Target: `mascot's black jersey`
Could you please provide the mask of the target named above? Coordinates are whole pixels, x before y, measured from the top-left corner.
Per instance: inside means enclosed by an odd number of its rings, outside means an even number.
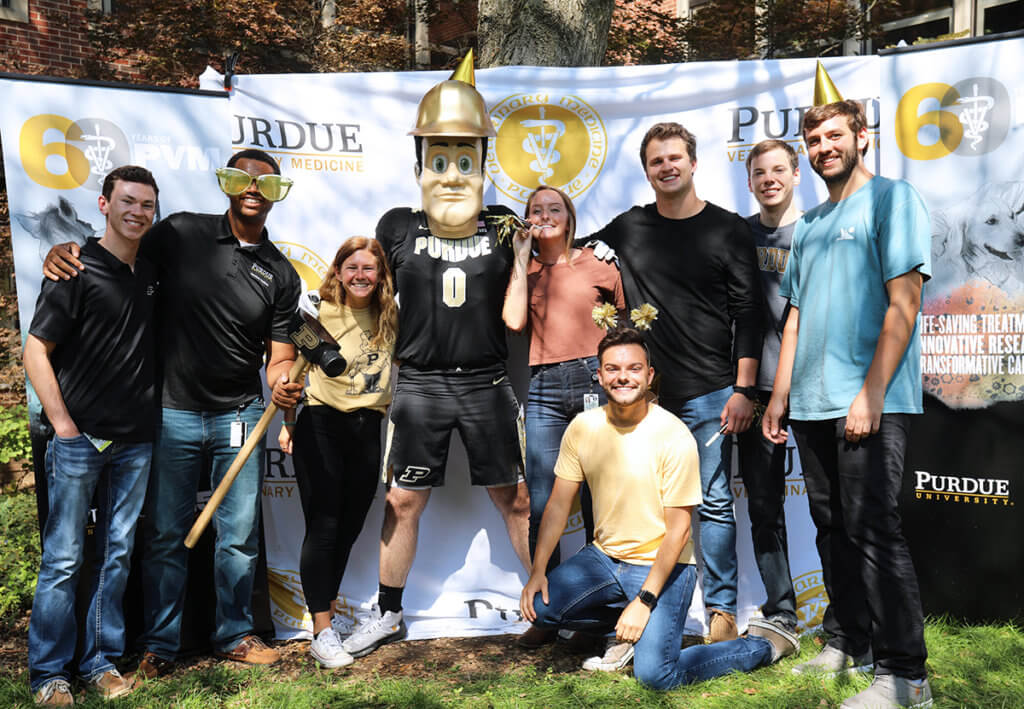
[[[458,239],[438,238],[430,233],[425,212],[406,208],[391,209],[377,224],[376,237],[384,249],[391,267],[399,300],[399,327],[395,358],[414,367],[432,369],[477,368],[503,362],[508,357],[502,309],[514,257],[509,237],[506,244],[499,244],[493,218],[513,212],[504,206],[488,206],[480,213],[476,235]]]

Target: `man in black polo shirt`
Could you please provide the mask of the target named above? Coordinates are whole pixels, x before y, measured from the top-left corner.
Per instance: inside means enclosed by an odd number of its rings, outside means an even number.
[[[98,202],[107,224],[102,239],[89,238],[79,256],[87,270],[77,279],[53,282],[44,279],[24,351],[24,367],[56,434],[47,447],[46,460],[50,513],[43,531],[44,549],[29,628],[30,683],[37,705],[73,704],[67,668],[75,655],[77,631],[75,613],[78,570],[83,562],[86,524],[95,491],[98,504],[94,541],[102,557],[93,585],[77,672],[109,698],[124,695],[133,686],[119,674],[112,661],[124,652],[124,620],[122,603],[138,518],[145,497],[157,417],[153,321],[158,277],[152,264],[137,254],[142,236],[150,227],[156,210],[157,186],[151,174],[143,168],[125,165],[107,175]]]
[[[267,381],[273,384],[273,399],[279,406],[290,407],[298,402],[300,386],[284,384],[296,354],[286,332],[300,292],[300,279],[285,257],[270,243],[264,224],[274,201],[285,198],[290,184],[274,159],[262,151],[249,149],[235,153],[218,173],[219,184],[229,197],[229,209],[224,216],[177,212],[154,226],[143,242],[141,253],[158,264],[162,292],[158,304],[159,344],[162,372],[162,422],[154,445],[152,474],[145,507],[143,573],[144,624],[142,642],[146,650],[137,674],[150,679],[167,671],[178,653],[187,573],[187,550],[182,543],[194,519],[198,481],[204,466],[209,466],[212,486],[216,486],[236,456],[247,432],[264,413],[259,371],[267,354]],[[219,656],[248,663],[271,664],[280,656],[253,634],[251,599],[257,559],[261,485],[265,459],[262,442],[243,468],[214,516],[216,617],[211,643]],[[48,258],[44,271],[52,277],[62,277],[57,258]]]

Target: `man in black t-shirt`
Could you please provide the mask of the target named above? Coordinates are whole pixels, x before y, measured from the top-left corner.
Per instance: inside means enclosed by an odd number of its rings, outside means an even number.
[[[215,488],[235,458],[245,438],[264,412],[260,371],[266,356],[266,373],[274,401],[283,408],[296,405],[302,385],[285,383],[296,354],[287,333],[301,288],[297,273],[269,239],[264,223],[274,202],[286,197],[291,181],[281,176],[277,162],[263,151],[248,149],[235,153],[217,173],[218,182],[229,199],[229,209],[223,216],[179,212],[156,224],[143,241],[140,252],[158,263],[161,293],[157,303],[158,349],[162,379],[162,416],[154,447],[152,472],[144,510],[143,601],[143,655],[137,674],[148,679],[167,672],[180,651],[188,556],[183,540],[195,518],[197,486],[204,468],[209,471],[211,485]],[[216,612],[211,642],[218,656],[253,664],[277,662],[279,654],[254,634],[251,601],[258,554],[260,494],[265,462],[262,441],[245,464],[214,516],[216,538],[214,555]],[[55,257],[69,252],[56,246],[43,269],[54,278],[64,273]]]
[[[378,223],[376,236],[386,252],[400,303],[396,360],[401,362],[390,415],[385,466],[389,484],[382,530],[378,606],[342,647],[355,658],[406,636],[401,597],[414,559],[419,520],[433,488],[443,486],[451,431],[458,429],[467,453],[473,485],[485,486],[506,524],[511,542],[524,567],[528,568],[528,496],[522,476],[521,413],[505,368],[507,353],[502,309],[514,257],[511,234],[500,223],[513,212],[503,207],[482,207],[483,169],[487,137],[496,135],[481,96],[473,87],[471,52],[449,80],[434,86],[421,101],[414,131],[423,210],[392,209]]]
[[[157,417],[153,316],[158,284],[155,266],[136,253],[156,211],[157,187],[153,176],[142,167],[124,166],[107,174],[98,203],[107,223],[102,239],[90,238],[81,249],[80,260],[87,268],[78,279],[54,282],[44,279],[24,350],[24,366],[56,436],[49,442],[45,459],[50,511],[43,533],[43,552],[29,629],[30,684],[37,704],[56,705],[73,703],[68,668],[74,658],[78,631],[75,612],[78,578],[86,543],[86,527],[95,492],[98,505],[93,541],[102,551],[88,608],[86,632],[82,634],[78,673],[109,699],[128,693],[133,685],[119,674],[113,662],[124,650],[124,618],[122,603],[138,518],[145,497]]]
[[[649,302],[659,313],[646,336],[655,369],[660,372],[659,403],[683,419],[699,444],[703,502],[698,509],[705,607],[710,611],[710,634],[712,642],[737,638],[735,619],[737,588],[736,534],[729,480],[732,441],[725,435],[706,445],[717,434],[744,432],[752,422],[756,375],[762,344],[762,296],[750,228],[739,216],[697,197],[692,178],[697,166],[695,137],[678,123],[658,123],[645,134],[640,151],[641,160],[655,195],[655,203],[631,208],[591,237],[609,244],[618,253],[627,303],[632,309]]]
[[[758,265],[765,295],[765,334],[757,381],[757,398],[762,407],[769,403],[778,362],[782,331],[789,309],[788,300],[778,294],[788,259],[794,228],[801,213],[794,203],[794,189],[800,180],[797,153],[788,143],[778,140],[763,140],[753,147],[747,157],[748,187],[760,206],[759,212],[747,218],[755,239]],[[789,563],[785,516],[785,478],[792,459],[787,454],[786,444],[774,444],[762,435],[759,424],[738,435],[739,469],[748,494],[748,504],[754,555],[766,592],[766,600],[762,608],[764,616],[780,624],[789,632],[796,632],[796,603]]]

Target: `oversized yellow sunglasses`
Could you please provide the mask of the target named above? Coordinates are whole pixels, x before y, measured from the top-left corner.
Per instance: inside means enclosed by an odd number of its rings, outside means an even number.
[[[254,176],[240,169],[229,167],[222,167],[215,170],[220,187],[225,194],[232,196],[240,195],[248,189],[251,183],[255,181],[259,191],[268,201],[275,202],[283,200],[288,194],[293,184],[293,180],[278,174],[266,174],[258,176]]]

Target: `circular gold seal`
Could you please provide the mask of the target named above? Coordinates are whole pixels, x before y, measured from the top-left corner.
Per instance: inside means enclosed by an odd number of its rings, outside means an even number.
[[[531,192],[542,184],[560,188],[572,198],[579,196],[591,186],[603,168],[607,153],[607,134],[602,120],[594,109],[577,96],[542,92],[534,94],[517,94],[506,98],[494,106],[490,114],[498,133],[487,159],[486,174],[500,192],[523,204]]]
[[[793,585],[796,596],[798,624],[802,629],[807,629],[820,626],[823,620],[823,615],[829,603],[829,599],[824,586],[822,571],[820,569],[802,575],[793,579]]]
[[[329,263],[308,247],[298,243],[282,241],[273,241],[274,244],[293,266],[303,282],[305,291],[318,289],[329,268]]]
[[[293,629],[309,629],[312,625],[311,615],[307,611],[299,574],[293,570],[268,568],[268,587],[271,603],[271,611],[274,619],[280,624]]]

